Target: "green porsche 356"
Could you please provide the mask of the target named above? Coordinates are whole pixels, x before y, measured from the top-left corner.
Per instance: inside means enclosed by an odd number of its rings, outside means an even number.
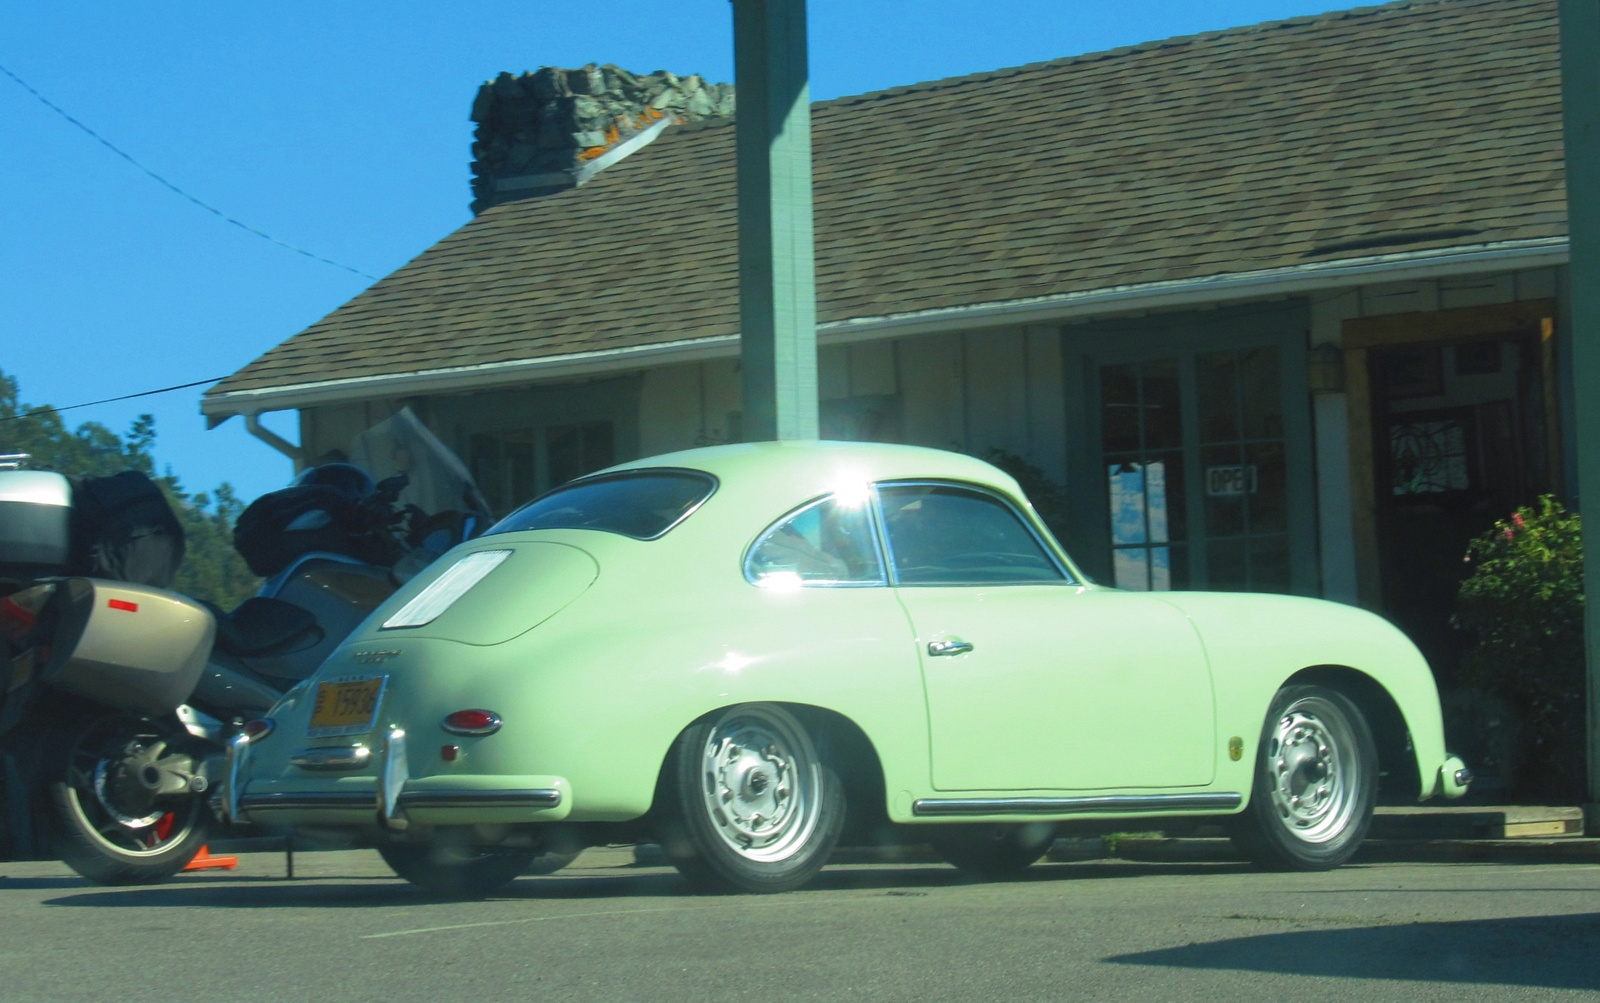
[[[1365,836],[1380,790],[1410,799],[1463,794],[1471,773],[1445,750],[1435,681],[1416,647],[1382,618],[1342,604],[1276,595],[1125,591],[1095,584],[1078,571],[1007,474],[972,457],[916,447],[822,442],[714,446],[624,464],[559,486],[450,553],[380,607],[318,671],[233,744],[225,801],[233,819],[347,836],[376,847],[398,874],[437,893],[486,894],[563,847],[654,838],[683,873],[702,885],[746,891],[790,890],[815,877],[841,838],[929,843],[954,865],[996,878],[1039,860],[1062,823],[1151,827],[1156,819],[1219,818],[1251,859],[1271,868],[1322,869],[1346,862]]]

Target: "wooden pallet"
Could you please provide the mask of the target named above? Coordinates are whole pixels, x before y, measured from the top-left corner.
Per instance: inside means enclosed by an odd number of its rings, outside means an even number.
[[[1512,806],[1387,806],[1378,808],[1369,836],[1379,839],[1502,839],[1580,837],[1584,835],[1584,813],[1581,807]]]

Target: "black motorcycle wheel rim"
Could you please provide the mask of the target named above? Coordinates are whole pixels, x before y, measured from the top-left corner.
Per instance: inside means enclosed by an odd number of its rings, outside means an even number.
[[[154,857],[183,842],[203,821],[204,799],[198,795],[164,799],[150,804],[131,802],[115,782],[116,770],[131,748],[144,748],[166,739],[162,731],[150,722],[123,718],[103,720],[90,726],[75,743],[68,762],[67,787],[71,809],[77,814],[82,833],[120,856]]]

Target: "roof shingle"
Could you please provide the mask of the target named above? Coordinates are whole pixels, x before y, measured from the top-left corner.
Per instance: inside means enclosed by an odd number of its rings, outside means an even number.
[[[1404,245],[1405,250],[1563,236],[1566,228],[1556,13],[1554,0],[1421,0],[1189,37],[818,103],[813,110],[818,318],[822,323],[1284,266],[1318,260],[1320,248],[1409,232],[1456,234]],[[734,127],[716,123],[676,128],[579,189],[491,208],[343,306],[212,388],[209,394],[590,352],[738,332]]]

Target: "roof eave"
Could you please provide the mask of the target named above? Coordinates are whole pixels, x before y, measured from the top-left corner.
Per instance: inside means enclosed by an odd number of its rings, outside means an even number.
[[[1568,262],[1568,241],[1566,236],[1378,255],[1195,278],[1120,286],[1026,299],[829,322],[818,326],[819,344],[842,344],[1006,324],[1016,325],[1089,319],[1108,314],[1201,305],[1306,293],[1332,288],[1556,266]],[[229,391],[205,395],[200,408],[214,425],[233,415],[435,393],[445,393],[634,371],[654,365],[737,356],[740,337],[728,335],[494,363]]]

